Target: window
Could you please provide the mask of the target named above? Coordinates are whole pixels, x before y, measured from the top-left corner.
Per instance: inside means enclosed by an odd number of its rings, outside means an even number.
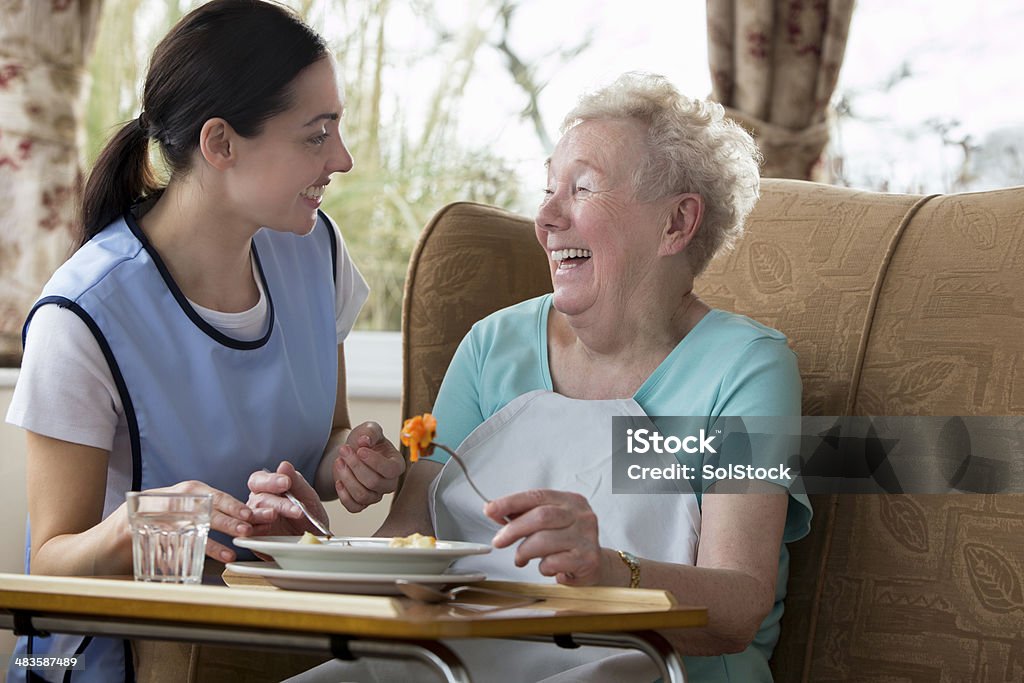
[[[631,69],[664,73],[686,94],[701,97],[710,93],[704,3],[655,0],[612,1],[416,0],[392,3],[346,0],[289,0],[289,4],[326,37],[342,66],[348,103],[343,129],[357,163],[354,171],[329,186],[323,208],[339,221],[350,250],[373,290],[348,346],[351,387],[379,396],[390,381],[392,396],[398,394],[400,308],[408,256],[429,216],[450,201],[476,200],[531,215],[545,181],[543,163],[557,138],[560,119],[583,91]],[[895,192],[945,192],[1024,184],[1024,127],[1019,120],[1013,67],[1021,63],[1024,10],[1015,0],[964,2],[858,0],[836,96],[829,161],[835,183]],[[157,40],[197,0],[111,0],[104,5],[88,107],[88,158],[91,162],[114,125],[137,115],[143,68]],[[358,375],[364,367],[394,368],[392,376],[384,370]],[[367,329],[392,333],[386,336],[359,337]]]
[[[329,41],[341,65],[348,103],[342,130],[357,162],[354,171],[330,184],[322,207],[339,222],[349,248],[371,286],[372,294],[356,326],[361,330],[398,330],[406,263],[424,224],[445,203],[458,200],[480,201],[529,215],[534,210],[545,182],[543,164],[557,138],[560,119],[586,87],[606,83],[625,70],[659,71],[671,77],[684,92],[700,97],[710,92],[703,4],[636,0],[630,3],[569,0],[558,2],[501,0],[381,3],[332,0],[287,1]],[[144,67],[155,44],[184,12],[201,3],[194,0],[114,0],[105,4],[92,67],[93,83],[88,110],[88,161],[92,161],[115,125],[138,115]]]
[[[700,97],[710,92],[703,3],[667,3],[656,0],[635,0],[629,3],[568,0],[561,2],[495,0],[385,3],[332,0],[286,1],[327,39],[342,66],[348,103],[342,130],[356,160],[356,170],[329,186],[323,208],[339,222],[349,248],[373,291],[346,346],[350,394],[372,398],[397,397],[400,391],[400,310],[407,260],[423,226],[446,203],[458,200],[480,201],[529,215],[534,210],[545,182],[543,163],[557,138],[560,119],[585,88],[608,82],[624,70],[664,72],[686,93]],[[193,0],[113,0],[105,4],[91,71],[93,75],[87,122],[87,156],[90,164],[117,123],[136,117],[144,70],[154,46],[176,20],[201,2]]]
[[[831,164],[835,183],[891,192],[934,193],[980,190],[1024,184],[1024,130],[1015,68],[1024,60],[1024,44],[1019,37],[1024,26],[1024,7],[1014,0],[984,0],[975,4],[955,1],[913,0],[895,3],[884,0],[859,0],[854,13],[846,52],[835,97],[837,116],[832,127]]]

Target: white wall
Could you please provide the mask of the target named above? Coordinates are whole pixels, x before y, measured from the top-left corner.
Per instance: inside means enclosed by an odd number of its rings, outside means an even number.
[[[0,481],[4,489],[0,501],[0,519],[4,520],[0,528],[0,572],[19,573],[23,572],[26,495],[25,488],[25,448],[23,432],[2,421],[7,411],[12,392],[11,388],[0,385]],[[0,654],[13,653],[15,638],[10,631],[0,629]]]
[[[0,572],[20,574],[23,570],[25,518],[26,511],[25,461],[26,457],[24,432],[4,422],[12,392],[9,385],[14,371],[0,369],[0,481],[4,489],[0,497],[0,515],[3,522],[0,526]],[[400,427],[399,399],[364,399],[352,398],[350,402],[350,414],[354,425],[366,420],[376,420],[384,427],[386,436],[396,444]],[[331,528],[335,533],[347,535],[370,535],[381,524],[390,504],[390,495],[384,501],[357,515],[348,513],[339,503],[327,504],[331,514]],[[15,640],[10,631],[0,630],[0,655],[12,652]]]
[[[2,421],[7,411],[12,392],[11,388],[0,385],[0,481],[5,489],[0,499],[0,519],[4,520],[0,528],[0,573],[19,573],[23,571],[26,498],[25,483],[25,445],[22,431]],[[0,654],[13,653],[15,638],[10,631],[0,629]]]

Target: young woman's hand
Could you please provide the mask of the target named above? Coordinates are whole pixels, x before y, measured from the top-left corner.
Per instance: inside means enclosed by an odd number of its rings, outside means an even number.
[[[33,573],[57,575],[109,575],[130,573],[132,569],[132,540],[126,502],[103,518],[109,453],[102,450],[28,432],[27,477],[31,520],[31,568]],[[212,494],[211,528],[233,537],[251,535],[259,515],[232,496],[199,481],[185,481],[166,487],[146,490],[150,492]],[[236,557],[235,550],[208,538],[205,554],[217,560],[230,561]]]
[[[384,437],[382,427],[377,422],[364,422],[351,430],[345,444],[339,447],[338,456],[333,465],[333,475],[336,491],[343,506],[351,512],[359,512],[371,505],[380,501],[384,495],[395,491],[400,477],[405,470],[404,458],[392,443]]]
[[[166,493],[211,494],[213,505],[210,526],[211,530],[220,531],[232,537],[249,536],[253,534],[256,515],[252,509],[229,494],[214,488],[202,482],[193,480],[181,482],[169,487],[148,490],[147,492]],[[224,562],[234,561],[236,554],[233,549],[208,538],[206,548],[206,555],[214,559]]]
[[[307,531],[316,534],[320,533],[305,517],[300,508],[285,497],[285,492],[290,492],[306,506],[307,510],[326,526],[328,526],[328,515],[315,490],[295,468],[289,461],[281,461],[275,473],[260,471],[252,473],[248,480],[250,495],[247,504],[253,509],[256,520],[253,525],[253,535],[300,535]]]

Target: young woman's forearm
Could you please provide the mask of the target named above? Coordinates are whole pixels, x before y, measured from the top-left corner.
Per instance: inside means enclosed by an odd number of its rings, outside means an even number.
[[[55,535],[44,542],[35,550],[30,563],[31,573],[45,575],[88,575],[97,576],[130,574],[132,570],[132,553],[131,536],[126,519],[126,515],[123,506],[98,524],[85,531],[78,533]]]
[[[124,504],[106,518],[102,518],[105,494],[109,453],[103,450],[27,432],[27,485],[31,540],[30,571],[35,574],[71,575],[125,574],[131,572],[131,545]]]
[[[333,470],[335,461],[338,456],[338,450],[340,446],[344,445],[351,431],[351,427],[335,427],[332,431],[316,471],[313,486],[321,500],[328,501],[337,499],[338,495],[336,490]]]

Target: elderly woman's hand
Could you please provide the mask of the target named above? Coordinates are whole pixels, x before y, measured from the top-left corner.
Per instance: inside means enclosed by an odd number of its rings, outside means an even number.
[[[577,586],[602,585],[605,572],[604,557],[598,539],[598,519],[586,498],[576,493],[544,489],[532,489],[496,499],[485,506],[484,511],[487,516],[504,526],[492,539],[495,548],[507,547],[522,539],[515,553],[515,564],[521,567],[533,559],[540,559],[539,572],[546,576],[555,576],[558,583]]]
[[[382,499],[384,495],[395,491],[400,477],[405,470],[405,461],[401,454],[391,442],[384,437],[382,427],[373,421],[360,424],[351,431],[344,445],[339,447],[338,456],[333,465],[333,475],[336,492],[342,505],[351,512],[359,512]]]

